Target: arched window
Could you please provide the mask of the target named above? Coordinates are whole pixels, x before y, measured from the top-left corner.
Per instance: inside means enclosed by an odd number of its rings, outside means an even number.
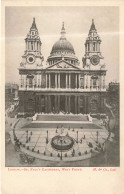
[[[93,88],[96,88],[97,84],[97,79],[93,79]]]
[[[33,79],[31,78],[29,78],[29,88],[32,88],[33,84]]]

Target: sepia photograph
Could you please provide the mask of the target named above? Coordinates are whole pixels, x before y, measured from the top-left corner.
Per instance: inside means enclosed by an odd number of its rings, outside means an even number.
[[[119,53],[119,7],[115,6],[24,6],[7,6],[5,9],[5,167],[120,167],[120,113]]]

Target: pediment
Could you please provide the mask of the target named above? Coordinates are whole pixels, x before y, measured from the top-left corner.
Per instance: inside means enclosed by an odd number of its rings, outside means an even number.
[[[55,64],[48,67],[47,69],[61,69],[62,70],[64,69],[67,70],[65,69],[70,70],[79,70],[81,69],[63,60],[61,61],[60,61],[56,63]]]

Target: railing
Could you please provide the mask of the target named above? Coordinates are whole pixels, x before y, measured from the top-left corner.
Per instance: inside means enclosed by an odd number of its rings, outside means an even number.
[[[106,91],[106,90],[108,86],[98,87],[100,86],[92,87],[88,87],[74,88],[48,88],[44,87],[44,88],[40,86],[33,86],[32,87],[30,86],[31,87],[27,86],[23,87],[25,86],[20,86],[19,89],[20,90],[36,91],[68,91],[77,92],[82,91],[80,92],[87,91],[87,92],[94,91]]]

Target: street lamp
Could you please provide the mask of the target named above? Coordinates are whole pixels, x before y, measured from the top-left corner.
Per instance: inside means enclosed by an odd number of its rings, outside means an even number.
[[[98,142],[98,138],[99,132],[97,130],[96,134],[97,132],[97,144]]]
[[[15,132],[15,131],[14,127],[13,129],[14,141],[18,140],[17,139]]]
[[[62,141],[64,140],[60,139],[61,143],[61,155],[60,159],[62,160]]]
[[[47,144],[48,142],[48,129],[47,131]]]
[[[27,132],[26,139],[26,143],[28,143],[28,130],[25,132]]]
[[[77,132],[77,144],[78,142],[78,130]]]

